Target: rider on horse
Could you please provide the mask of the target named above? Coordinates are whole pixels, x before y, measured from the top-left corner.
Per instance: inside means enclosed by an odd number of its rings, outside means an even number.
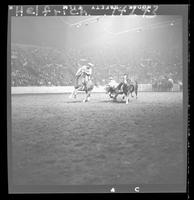
[[[81,66],[80,67],[76,73],[75,78],[75,87],[76,87],[80,86],[78,85],[78,81],[80,77],[85,76],[86,79],[87,77],[87,80],[90,80],[92,73],[92,66],[95,66],[91,63],[87,63],[89,64]],[[84,87],[84,83],[85,83],[83,79],[82,81],[83,89]]]

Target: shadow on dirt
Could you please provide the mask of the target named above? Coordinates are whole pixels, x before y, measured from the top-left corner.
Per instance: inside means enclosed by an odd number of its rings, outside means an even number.
[[[126,102],[125,101],[121,101],[107,100],[101,100],[99,101],[94,101],[96,102],[92,101],[86,102],[85,103],[108,103],[111,104],[109,103],[114,104],[125,104]],[[82,100],[76,100],[74,101],[69,101],[65,102],[66,104],[79,103],[84,103]],[[129,101],[130,104],[132,101]]]
[[[76,100],[74,101],[68,101],[64,103],[82,103],[84,102],[80,100]]]
[[[102,101],[97,102],[100,103],[110,103],[121,104],[125,103],[124,104],[127,102],[123,101],[118,101],[108,100],[104,100]],[[129,103],[131,102],[130,100]]]

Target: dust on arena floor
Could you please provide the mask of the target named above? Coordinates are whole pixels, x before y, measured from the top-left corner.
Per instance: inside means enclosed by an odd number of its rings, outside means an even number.
[[[139,94],[138,99],[131,99],[129,104],[122,103],[120,99],[117,103],[110,100],[106,94],[92,94],[91,101],[86,103],[81,102],[84,97],[81,93],[76,100],[69,99],[67,94],[23,95],[12,95],[12,139],[13,179],[15,184],[29,185],[44,184],[48,185],[59,184],[65,185],[94,184],[125,184],[142,183],[151,184],[156,183],[160,184],[183,183],[185,175],[185,165],[183,152],[185,141],[184,143],[183,118],[182,93],[178,92],[166,93],[157,93],[143,92]]]

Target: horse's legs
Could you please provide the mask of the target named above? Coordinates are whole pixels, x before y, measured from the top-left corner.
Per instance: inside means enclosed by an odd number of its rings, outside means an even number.
[[[84,100],[82,101],[84,102],[88,102],[90,99],[90,92],[86,91],[86,96]]]
[[[88,94],[86,90],[85,93],[86,91],[86,96],[84,100],[83,101],[83,102],[87,102],[87,98]]]
[[[88,92],[88,102],[90,100],[91,92]]]
[[[131,86],[129,93],[131,93],[131,97],[133,98],[134,97],[132,93],[135,91],[135,88],[132,84],[132,88]]]
[[[74,89],[70,96],[68,97],[71,98],[76,98],[77,93],[77,89]]]
[[[130,103],[129,102],[129,98],[130,92],[129,90],[126,95],[125,93],[126,100],[126,104]]]
[[[114,101],[118,100],[117,99],[118,94],[116,94],[113,98]]]
[[[129,94],[127,94],[126,97],[126,104],[130,103],[129,102]]]
[[[112,94],[113,93],[109,92],[109,97],[112,98],[113,98]]]

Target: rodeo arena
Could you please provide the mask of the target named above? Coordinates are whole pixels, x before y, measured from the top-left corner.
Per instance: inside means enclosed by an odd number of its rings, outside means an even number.
[[[166,16],[162,15],[153,17],[132,16],[128,17],[116,16],[36,17],[12,18],[11,27],[11,88],[12,152],[13,184],[18,185],[86,185],[131,184],[183,184],[186,176],[184,154],[183,93],[183,71],[182,20],[177,16]]]

